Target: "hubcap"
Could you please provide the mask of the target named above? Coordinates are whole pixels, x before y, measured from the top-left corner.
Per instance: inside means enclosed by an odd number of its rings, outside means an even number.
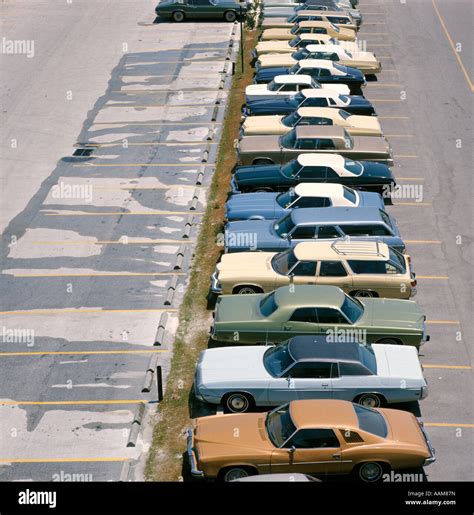
[[[248,403],[246,398],[240,395],[230,396],[228,403],[229,407],[232,411],[241,411],[245,409],[246,409]]]
[[[248,476],[248,472],[243,469],[230,469],[225,475],[225,481],[230,481]]]
[[[380,403],[378,398],[374,396],[363,396],[360,403],[362,406],[369,407],[374,408],[372,407],[377,407],[381,404]]]
[[[371,292],[367,291],[360,291],[356,293],[356,297],[373,297],[373,294]]]
[[[253,294],[256,292],[251,288],[243,288],[239,290],[239,294]]]
[[[381,473],[381,468],[378,464],[374,463],[368,463],[363,465],[360,471],[361,478],[367,481],[373,481],[379,478]]]

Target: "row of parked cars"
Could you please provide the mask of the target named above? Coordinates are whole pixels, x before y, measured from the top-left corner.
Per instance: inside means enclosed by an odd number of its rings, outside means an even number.
[[[378,481],[389,470],[416,468],[433,463],[435,454],[421,420],[404,409],[389,409],[387,405],[418,401],[427,396],[427,387],[417,349],[429,340],[422,311],[411,298],[416,294],[416,277],[395,219],[386,209],[395,180],[390,168],[393,164],[393,152],[384,136],[373,105],[361,94],[367,82],[383,69],[373,53],[358,50],[357,31],[363,20],[355,1],[343,0],[263,0],[260,41],[254,50],[255,82],[247,87],[237,152],[238,164],[233,173],[230,195],[225,207],[224,253],[211,278],[211,293],[217,298],[211,332],[214,347],[201,353],[196,369],[193,395],[202,402],[223,406],[225,414],[199,418],[188,432],[187,451],[193,476],[230,481],[268,474],[293,473],[321,475],[350,473],[366,481]]]

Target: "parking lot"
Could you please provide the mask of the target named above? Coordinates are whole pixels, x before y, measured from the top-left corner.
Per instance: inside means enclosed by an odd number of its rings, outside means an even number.
[[[28,16],[30,8],[11,1],[2,6],[5,31],[11,39],[27,38],[35,41],[35,58],[18,55],[1,56],[5,73],[2,105],[8,124],[3,128],[2,163],[2,197],[3,246],[1,287],[2,293],[1,417],[2,425],[0,479],[5,480],[67,480],[67,476],[86,481],[139,479],[151,435],[147,427],[149,415],[156,407],[157,387],[142,393],[159,364],[166,380],[177,321],[177,309],[183,296],[190,261],[212,174],[239,32],[235,24],[219,23],[154,24],[153,2],[143,1],[91,7],[86,1],[60,7],[42,1],[44,27],[55,17],[56,38],[64,38],[64,45],[56,46],[49,32],[35,26]],[[66,37],[62,31],[67,25],[76,27]],[[16,138],[19,147],[9,145]]]
[[[3,81],[2,106],[7,122],[2,130],[2,275],[0,279],[3,343],[0,356],[2,438],[0,450],[0,480],[52,480],[74,473],[88,481],[142,479],[157,396],[155,382],[149,392],[142,391],[159,364],[168,375],[181,302],[185,294],[190,264],[215,164],[239,37],[237,23],[154,23],[153,1],[104,2],[98,11],[79,0],[72,6],[53,7],[41,1],[44,12],[39,28],[13,0],[1,6],[4,32],[12,39],[35,39],[36,57],[2,56]],[[474,424],[470,394],[473,390],[471,262],[472,254],[472,85],[471,3],[466,0],[360,0],[359,7],[365,19],[357,38],[382,61],[383,70],[376,81],[369,81],[364,94],[374,104],[384,132],[394,152],[394,172],[399,188],[388,210],[396,218],[418,279],[416,300],[426,315],[431,340],[422,347],[420,353],[430,396],[410,410],[422,416],[437,453],[437,461],[425,470],[429,481],[463,481],[472,478],[472,436]],[[53,39],[65,37],[58,25],[53,33],[40,30],[50,16],[60,16],[64,26],[75,25],[60,48]]]

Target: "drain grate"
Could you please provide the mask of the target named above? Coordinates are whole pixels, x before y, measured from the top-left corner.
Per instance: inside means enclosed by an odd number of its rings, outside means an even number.
[[[77,148],[72,155],[74,156],[81,157],[86,157],[91,155],[94,149],[92,148]]]

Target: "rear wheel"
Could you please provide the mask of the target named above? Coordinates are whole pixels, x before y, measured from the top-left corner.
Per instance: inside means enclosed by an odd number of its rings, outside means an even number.
[[[383,339],[376,343],[391,345],[403,345],[403,343],[399,340],[390,338],[387,338]]]
[[[229,22],[233,22],[236,20],[237,16],[235,11],[227,11],[224,13],[224,17],[225,21]]]
[[[353,294],[354,297],[365,298],[371,298],[379,296],[374,292],[369,290],[357,290],[359,291],[355,291]]]
[[[357,468],[357,473],[358,477],[364,481],[369,482],[375,482],[380,481],[384,472],[384,468],[381,463],[375,462],[368,462],[364,463]]]
[[[235,289],[234,293],[241,294],[246,295],[244,294],[249,294],[262,293],[262,291],[260,288],[253,286],[240,286]]]
[[[236,466],[234,467],[230,467],[219,472],[219,479],[226,482],[232,481],[243,478],[253,475],[257,473],[255,470],[251,470],[250,468]]]
[[[223,400],[224,407],[227,412],[234,413],[242,413],[248,411],[254,404],[253,398],[249,395],[244,393],[239,392],[235,392],[225,396]]]
[[[356,402],[361,405],[366,407],[373,408],[379,407],[381,406],[383,402],[381,398],[381,397],[376,394],[372,393],[367,393],[362,395],[358,398]]]
[[[181,11],[176,11],[172,13],[172,18],[174,22],[179,22],[177,23],[184,21],[185,17],[184,13]]]
[[[262,165],[275,164],[269,159],[257,159],[253,161],[253,165]]]

